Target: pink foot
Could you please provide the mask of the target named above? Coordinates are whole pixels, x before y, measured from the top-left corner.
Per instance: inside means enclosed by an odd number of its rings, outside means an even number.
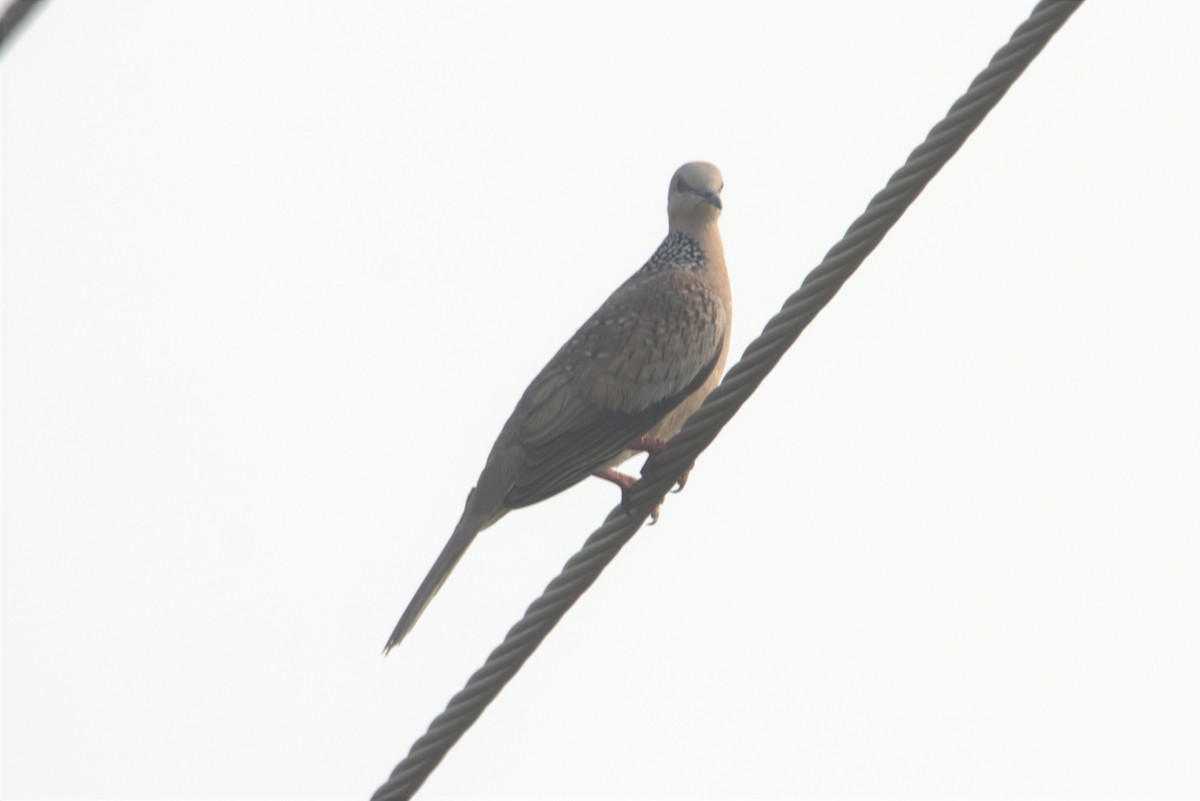
[[[631,447],[634,450],[643,451],[649,455],[641,470],[644,476],[645,468],[665,447],[667,440],[659,437],[644,436],[635,441]],[[690,465],[682,474],[672,492],[676,493],[681,492],[688,480],[692,467]]]
[[[597,477],[612,482],[621,488],[621,507],[628,515],[630,509],[628,493],[630,488],[638,480],[634,477],[620,472],[614,469],[606,468],[592,473]],[[650,513],[651,520],[649,525],[654,525],[658,520],[661,506],[655,506]]]
[[[683,490],[688,481],[693,466],[688,467],[680,476],[675,487],[672,491],[674,493],[678,493]]]

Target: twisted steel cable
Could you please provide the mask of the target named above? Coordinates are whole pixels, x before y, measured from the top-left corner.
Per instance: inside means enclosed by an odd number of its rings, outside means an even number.
[[[373,801],[394,801],[411,797],[465,732],[525,662],[559,620],[631,538],[684,471],[712,441],[818,313],[828,303],[930,181],[961,146],[1083,0],[1042,0],[966,91],[897,172],[775,316],[680,431],[647,465],[642,478],[629,492],[630,512],[615,508],[535,602],[429,728],[373,796]]]
[[[3,53],[32,10],[42,0],[12,0],[0,16],[0,53]]]

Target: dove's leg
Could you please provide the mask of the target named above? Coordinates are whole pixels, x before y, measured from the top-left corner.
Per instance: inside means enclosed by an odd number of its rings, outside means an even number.
[[[646,465],[663,450],[668,440],[658,437],[644,436],[635,441],[631,447],[634,450],[641,451],[648,454],[648,459],[644,464],[641,472],[644,475]],[[677,493],[682,491],[688,480],[693,465],[690,465],[681,475],[673,492]]]
[[[639,451],[647,453],[651,457],[657,455],[665,447],[667,440],[660,437],[642,436],[629,447],[633,450]]]
[[[611,468],[606,468],[592,473],[597,477],[612,482],[621,488],[621,506],[628,514],[629,508],[628,493],[631,486],[638,480],[634,477]],[[658,521],[661,506],[657,506],[650,512],[651,526]]]

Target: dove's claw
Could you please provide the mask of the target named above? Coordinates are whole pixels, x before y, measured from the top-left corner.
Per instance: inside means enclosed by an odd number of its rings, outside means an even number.
[[[629,490],[638,479],[630,475],[622,473],[614,469],[608,468],[596,471],[593,475],[616,484],[621,490],[621,507],[628,516],[631,512],[629,497]],[[650,526],[659,520],[661,505],[657,505],[650,513]]]

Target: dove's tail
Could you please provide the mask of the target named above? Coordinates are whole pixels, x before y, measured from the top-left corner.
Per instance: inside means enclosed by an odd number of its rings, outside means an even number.
[[[406,608],[382,651],[385,655],[393,648],[398,645],[412,628],[479,532],[500,517],[504,513],[494,514],[481,521],[472,506],[469,495],[464,513],[451,536]]]
[[[411,629],[461,558],[478,533],[479,527],[474,525],[464,528],[463,524],[467,519],[462,520],[439,555],[402,615],[383,650],[385,655],[402,640]]]

